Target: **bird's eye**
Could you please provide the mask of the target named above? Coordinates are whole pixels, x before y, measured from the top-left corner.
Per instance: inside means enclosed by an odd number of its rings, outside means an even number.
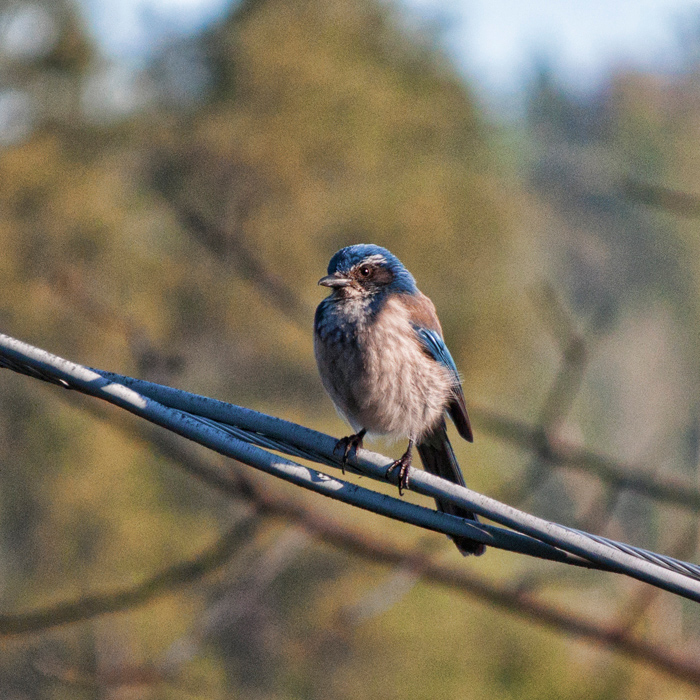
[[[366,278],[370,276],[371,270],[370,266],[366,265],[363,265],[363,266],[359,268],[359,273],[362,277]]]

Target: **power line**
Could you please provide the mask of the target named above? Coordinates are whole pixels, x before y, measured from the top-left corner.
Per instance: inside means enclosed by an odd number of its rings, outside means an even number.
[[[0,366],[105,400],[213,450],[307,489],[367,510],[428,529],[451,535],[467,536],[490,546],[537,557],[624,574],[685,597],[700,602],[700,568],[696,565],[547,521],[417,469],[410,470],[408,487],[415,492],[466,507],[509,529],[465,520],[364,488],[274,454],[271,450],[329,466],[340,467],[340,459],[333,451],[337,441],[332,437],[275,417],[180,390],[79,365],[0,333]],[[387,469],[394,462],[385,456],[365,450],[358,450],[358,454],[348,462],[355,472],[384,481],[396,476]]]

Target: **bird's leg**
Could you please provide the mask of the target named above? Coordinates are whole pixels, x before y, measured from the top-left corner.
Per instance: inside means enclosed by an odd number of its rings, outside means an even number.
[[[412,462],[412,450],[414,443],[414,439],[409,439],[408,446],[406,452],[387,469],[386,478],[388,478],[389,474],[398,468],[399,470],[398,482],[399,496],[402,496],[403,489],[408,487],[408,470]]]
[[[340,439],[336,444],[333,451],[334,455],[338,451],[342,450],[343,454],[341,465],[342,473],[345,474],[345,466],[350,455],[355,454],[357,449],[363,447],[363,439],[366,433],[366,429],[362,429],[357,433]]]

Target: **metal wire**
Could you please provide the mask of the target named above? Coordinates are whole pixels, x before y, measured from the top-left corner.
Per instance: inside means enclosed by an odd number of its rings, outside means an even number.
[[[366,489],[271,454],[270,449],[337,468],[341,462],[334,452],[336,439],[292,423],[247,409],[175,389],[78,365],[4,335],[0,334],[0,366],[68,388],[101,398],[221,453],[308,489],[380,514],[448,534],[466,536],[492,546],[533,556],[625,574],[659,587],[700,602],[700,566],[546,521],[420,470],[410,469],[409,484],[412,491],[464,506],[510,529],[465,520]],[[380,480],[392,479],[387,469],[393,462],[389,458],[366,450],[360,450],[348,463],[358,473]]]
[[[240,407],[168,387],[108,372],[93,370],[114,381],[122,382],[150,397],[181,410],[194,410],[209,417],[220,426],[228,424],[238,438],[260,446],[336,467],[340,465],[340,458],[327,455],[328,445],[321,439],[328,437],[300,426],[294,426],[295,430],[292,434],[285,430],[283,439],[273,439],[281,425],[292,425],[281,420]],[[566,526],[559,526],[563,529],[667,569],[700,581],[700,566],[623,543]],[[384,480],[384,476],[356,467],[356,471],[370,477]],[[414,473],[411,479],[414,483],[421,473]],[[357,466],[351,458],[348,466],[352,468]],[[485,511],[479,511],[488,518],[491,514]],[[470,507],[478,507],[477,503],[469,502]],[[331,447],[335,447],[335,440],[331,438]]]

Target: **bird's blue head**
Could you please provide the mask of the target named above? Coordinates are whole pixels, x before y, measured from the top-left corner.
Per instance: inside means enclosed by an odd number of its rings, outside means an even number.
[[[397,257],[384,248],[371,244],[359,244],[343,248],[333,255],[328,265],[328,275],[319,280],[320,285],[327,286],[345,296],[375,294],[381,291],[409,294],[414,294],[418,291],[414,278]]]

